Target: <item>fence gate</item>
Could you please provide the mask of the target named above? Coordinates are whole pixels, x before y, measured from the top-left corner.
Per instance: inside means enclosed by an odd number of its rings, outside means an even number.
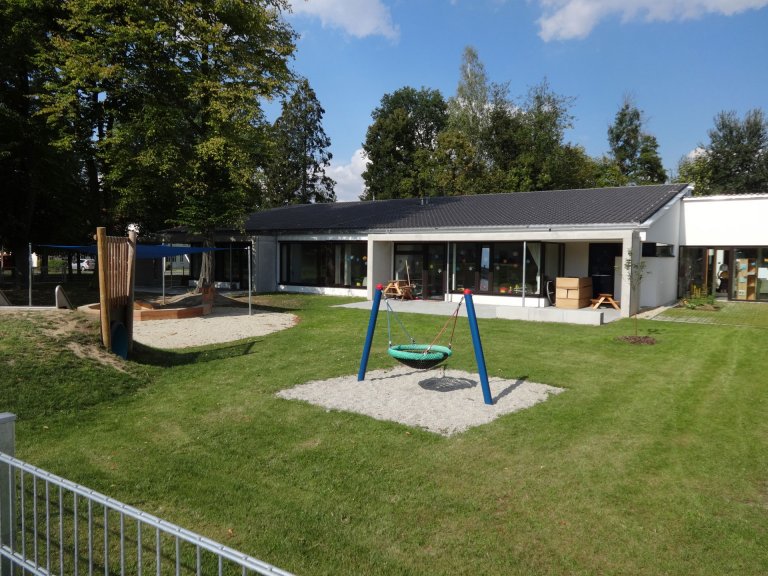
[[[291,576],[290,573],[82,486],[47,472],[13,457],[15,416],[4,412],[0,417],[0,576],[48,575],[148,575],[255,575]]]

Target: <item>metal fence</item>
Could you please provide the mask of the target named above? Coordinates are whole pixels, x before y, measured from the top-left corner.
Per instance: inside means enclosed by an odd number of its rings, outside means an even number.
[[[290,576],[290,573],[137,509],[0,452],[0,576],[35,575],[145,575],[217,575],[254,574]]]

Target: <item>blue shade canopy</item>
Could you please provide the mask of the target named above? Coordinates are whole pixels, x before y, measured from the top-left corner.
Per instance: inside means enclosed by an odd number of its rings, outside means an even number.
[[[229,248],[201,247],[175,246],[138,244],[136,254],[137,259],[155,259],[165,257],[169,257],[187,254],[197,254],[214,251],[229,250]],[[85,245],[81,246],[73,245],[61,245],[43,244],[42,246],[50,248],[80,252],[80,253],[97,255],[97,245]]]

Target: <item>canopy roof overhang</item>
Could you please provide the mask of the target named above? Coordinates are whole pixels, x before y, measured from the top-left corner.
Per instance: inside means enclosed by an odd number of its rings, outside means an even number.
[[[227,248],[203,247],[176,246],[137,244],[136,259],[154,259],[189,254],[197,254],[214,251],[227,250]],[[97,251],[97,245],[66,245],[44,244],[39,246],[96,255]]]

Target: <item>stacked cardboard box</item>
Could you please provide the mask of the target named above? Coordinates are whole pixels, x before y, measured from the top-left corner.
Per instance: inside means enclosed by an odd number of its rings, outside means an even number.
[[[592,296],[592,279],[589,277],[558,277],[556,280],[556,308],[576,309],[585,307],[590,305]]]

